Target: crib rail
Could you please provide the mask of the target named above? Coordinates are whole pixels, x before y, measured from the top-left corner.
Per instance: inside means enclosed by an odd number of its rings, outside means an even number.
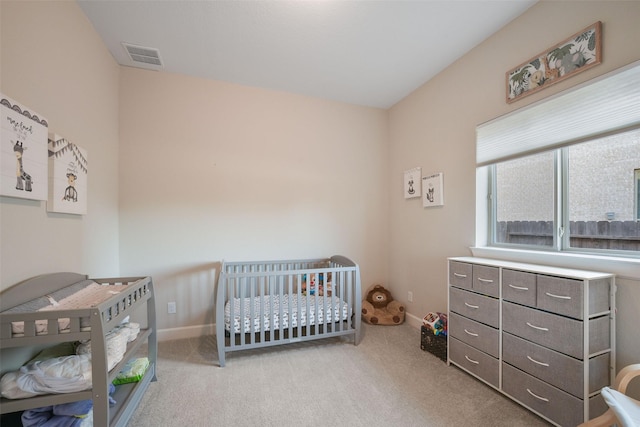
[[[219,365],[224,366],[226,352],[292,343],[338,336],[353,335],[355,345],[360,342],[361,285],[358,265],[346,257],[335,256],[327,259],[311,259],[276,261],[225,262],[220,273],[216,296],[216,325]]]

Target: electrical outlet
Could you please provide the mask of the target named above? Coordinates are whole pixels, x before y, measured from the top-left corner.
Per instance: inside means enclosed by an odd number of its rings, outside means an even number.
[[[413,294],[410,290],[408,293],[408,302],[413,302]]]
[[[175,314],[176,312],[176,302],[168,302],[168,313],[171,314]]]

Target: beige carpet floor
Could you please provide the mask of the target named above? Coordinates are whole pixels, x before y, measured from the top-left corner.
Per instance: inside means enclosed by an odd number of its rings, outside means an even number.
[[[220,368],[217,363],[215,336],[160,342],[157,369],[158,381],[151,384],[129,424],[134,427],[185,426],[346,426],[354,427],[419,426],[484,426],[488,427],[549,426],[547,422],[455,367],[420,349],[420,331],[406,324],[399,326],[373,326],[364,324],[362,342],[357,346],[345,338],[336,338],[263,349],[228,353],[226,367]]]

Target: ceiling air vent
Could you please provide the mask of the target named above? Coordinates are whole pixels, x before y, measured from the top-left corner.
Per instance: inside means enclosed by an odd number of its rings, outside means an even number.
[[[134,63],[141,64],[163,67],[162,62],[160,58],[159,52],[157,49],[139,46],[126,43],[122,43],[125,48],[129,56]]]

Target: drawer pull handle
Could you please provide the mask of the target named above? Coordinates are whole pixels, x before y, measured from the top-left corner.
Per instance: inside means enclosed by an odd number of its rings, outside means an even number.
[[[518,286],[511,284],[507,285],[511,288],[518,290],[528,291],[529,289],[528,287],[524,287]]]
[[[464,332],[467,333],[469,335],[476,337],[480,336],[476,333],[475,333],[468,331],[465,327]]]
[[[479,277],[478,276],[478,281],[486,283],[493,283],[494,281],[490,279],[486,279]]]
[[[527,355],[527,358],[531,361],[539,365],[547,367],[550,365],[547,363],[541,362],[534,359]]]
[[[465,278],[468,276],[465,274],[455,273],[454,271],[454,276],[457,277],[461,278]]]
[[[547,295],[547,296],[555,298],[560,299],[570,300],[572,298],[569,296],[557,295],[547,292],[544,293]]]
[[[537,326],[530,324],[532,323],[526,322],[527,325],[532,328],[543,331],[549,331],[549,329],[547,328]]]
[[[464,303],[465,305],[466,306],[473,309],[478,309],[479,307],[480,306],[468,304],[467,302]]]
[[[531,390],[527,388],[528,389],[526,389],[528,393],[537,399],[538,399],[545,402],[549,402],[549,399],[547,398],[542,397],[537,395],[531,391]]]
[[[474,364],[479,364],[479,361],[474,360],[470,358],[466,355],[465,354],[465,359],[470,362]]]

